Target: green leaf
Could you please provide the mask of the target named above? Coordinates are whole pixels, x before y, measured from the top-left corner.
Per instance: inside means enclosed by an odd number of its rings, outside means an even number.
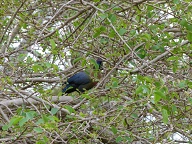
[[[121,36],[125,34],[127,30],[123,28],[121,28],[118,32]]]
[[[136,94],[139,94],[143,92],[143,88],[142,87],[144,86],[139,86],[136,90]]]
[[[120,136],[116,138],[116,142],[118,143],[122,141],[124,139]]]
[[[52,64],[48,62],[45,62],[44,64],[47,68],[51,68]]]
[[[173,103],[172,107],[172,111],[173,113],[177,112],[177,108]]]
[[[5,131],[9,129],[9,125],[5,125],[2,127],[3,128],[1,129]]]
[[[136,90],[136,94],[141,94],[139,93],[147,94],[145,93],[149,94],[150,92],[150,90],[148,86],[144,85],[140,85]]]
[[[74,64],[84,59],[82,58],[84,57],[79,57],[73,60],[73,64]]]
[[[113,24],[116,20],[116,16],[114,14],[110,14],[108,18],[109,18],[109,19]]]
[[[156,103],[160,101],[161,99],[165,99],[166,97],[164,93],[160,91],[155,91],[154,94],[154,102]]]
[[[13,117],[12,117],[9,123],[9,126],[15,125],[19,123],[19,121],[24,117],[19,116],[15,116]]]
[[[182,19],[180,23],[182,26],[187,27],[188,26],[188,22],[184,19]]]
[[[35,111],[31,111],[26,113],[26,117],[28,120],[31,119],[29,120],[33,119],[34,115],[35,117],[36,112]]]
[[[44,115],[42,116],[43,122],[47,123],[49,121],[49,117],[46,115]]]
[[[143,78],[147,81],[146,82],[152,83],[153,81],[151,77],[147,76],[146,76]]]
[[[43,119],[39,119],[36,123],[37,125],[45,123],[44,122],[44,120]]]
[[[90,95],[85,93],[86,94],[82,94],[81,96],[87,99],[90,99]]]
[[[133,28],[130,32],[130,36],[131,34],[132,36],[136,34],[136,30],[134,29]]]
[[[145,33],[141,36],[146,40],[147,40],[147,41],[151,39],[151,35],[147,33]]]
[[[162,84],[160,83],[162,82],[157,81],[153,84],[155,84],[156,88],[160,88]]]
[[[32,68],[34,72],[38,72],[43,70],[42,66],[39,64],[34,64],[32,67]]]
[[[106,28],[103,26],[101,26],[97,28],[96,27],[95,32],[93,36],[95,38],[99,36],[102,32],[106,31]]]
[[[128,142],[132,142],[133,141],[131,137],[129,136],[125,136],[125,138]]]
[[[57,108],[52,108],[51,110],[51,114],[54,115],[58,112],[59,109]]]
[[[146,54],[146,52],[143,48],[139,48],[135,51],[137,51],[137,55],[142,59],[145,58]]]
[[[177,60],[176,61],[180,58],[177,56],[172,56],[167,59],[169,61]]]
[[[138,114],[134,113],[130,115],[132,116],[130,117],[134,118],[138,118]]]
[[[95,60],[96,59],[91,59],[89,60],[91,64],[93,64],[96,69],[98,70],[99,68],[99,66]]]
[[[112,83],[112,87],[118,87],[118,82],[117,81],[113,81]]]
[[[42,133],[43,131],[43,129],[39,127],[35,127],[34,130],[34,131],[38,133]]]
[[[113,125],[111,128],[111,131],[115,134],[117,134],[117,130]]]
[[[188,98],[188,100],[192,106],[192,98]]]
[[[187,38],[191,43],[192,41],[192,32],[188,32],[187,34]]]
[[[183,88],[187,87],[186,81],[181,81],[179,84],[180,89],[181,88]]]
[[[103,19],[107,18],[108,15],[104,13],[103,13],[99,15],[102,20],[105,20]]]
[[[65,105],[64,107],[71,113],[75,112],[75,110],[69,105]]]
[[[100,41],[101,43],[106,44],[108,41],[109,40],[105,38],[101,38]]]
[[[19,122],[19,126],[21,127],[29,120],[26,118],[22,118]]]
[[[166,124],[168,123],[168,113],[166,109],[162,109],[163,122]]]
[[[56,45],[54,40],[52,39],[50,39],[50,43],[52,48],[55,49]]]
[[[192,32],[192,25],[190,24],[186,26],[186,29],[190,32]]]
[[[173,0],[174,5],[175,4],[179,4],[180,0]]]
[[[109,33],[109,37],[114,38],[116,35],[115,31],[112,29],[111,29]]]

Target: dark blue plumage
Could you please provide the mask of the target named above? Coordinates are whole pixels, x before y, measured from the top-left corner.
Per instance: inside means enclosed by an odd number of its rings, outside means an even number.
[[[79,72],[74,75],[67,80],[67,82],[66,86],[62,89],[62,93],[70,93],[76,91],[81,92],[85,92],[83,91],[88,90],[94,87],[97,83],[97,82],[92,81],[92,80],[88,73],[87,73],[83,71],[81,72]],[[97,64],[99,65],[99,69],[103,68],[102,67],[102,61],[101,59],[97,59]]]

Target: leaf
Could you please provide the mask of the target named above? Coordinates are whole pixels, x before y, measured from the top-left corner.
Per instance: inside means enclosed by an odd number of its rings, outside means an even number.
[[[173,0],[174,5],[175,4],[179,4],[180,0]]]
[[[120,136],[116,138],[116,142],[118,143],[122,141],[124,139]]]
[[[151,35],[147,33],[145,33],[141,36],[146,40],[150,40],[151,39]]]
[[[187,85],[185,81],[181,81],[179,84],[180,89],[181,88],[183,88],[187,87]]]
[[[192,98],[188,98],[189,103],[192,105]]]
[[[110,14],[108,18],[109,18],[109,19],[113,24],[116,20],[116,16],[114,14]]]
[[[117,130],[113,125],[111,128],[111,131],[115,134],[117,134]]]
[[[104,13],[103,13],[99,15],[102,20],[105,20],[103,19],[107,18],[108,15]]]
[[[49,120],[48,116],[44,115],[42,117],[44,123],[47,123]]]
[[[143,90],[142,86],[139,86],[136,90],[136,94],[139,94],[143,92]]]
[[[138,50],[137,48],[137,54],[141,59],[145,58],[146,54],[146,52],[143,48],[139,48]]]
[[[73,64],[74,64],[82,60],[84,58],[81,57],[79,57],[73,60]]]
[[[114,30],[112,28],[109,33],[109,37],[114,38],[116,34]]]
[[[178,60],[179,59],[178,56],[172,56],[167,59],[169,61]]]
[[[5,131],[9,129],[9,125],[5,125],[2,127],[3,128],[1,129]]]
[[[156,103],[160,101],[162,99],[166,97],[164,93],[160,91],[155,91],[154,94],[154,102]]]
[[[112,83],[112,87],[115,87],[113,88],[118,87],[118,82],[117,81],[113,81]]]
[[[34,72],[38,72],[43,70],[42,66],[38,64],[34,64],[32,67],[32,68]]]
[[[147,81],[146,82],[152,83],[152,81],[153,81],[151,77],[147,76],[146,76],[143,78]]]
[[[138,118],[138,115],[135,113],[134,113],[130,115],[132,116],[130,117],[134,118]]]
[[[43,129],[39,127],[35,127],[34,130],[34,131],[38,133],[42,133],[43,131]]]
[[[121,36],[125,34],[127,30],[123,28],[121,28],[118,32]]]
[[[21,127],[29,120],[26,118],[22,118],[19,122],[19,126]]]
[[[93,36],[94,38],[98,37],[101,33],[102,32],[106,31],[106,28],[104,26],[100,26],[100,27],[95,29],[95,32]]]
[[[69,105],[65,105],[64,107],[71,113],[75,112],[75,110]]]
[[[172,108],[172,112],[175,113],[177,112],[177,108],[173,103]]]
[[[96,69],[98,70],[99,68],[99,66],[95,60],[96,59],[91,59],[89,60],[91,64],[93,64]]]
[[[187,27],[188,25],[187,21],[184,19],[182,19],[180,23],[182,26]]]
[[[15,125],[19,123],[19,121],[24,117],[18,116],[14,116],[16,117],[12,117],[9,123],[9,126]]]
[[[52,48],[55,49],[56,45],[54,40],[52,39],[50,39],[50,43]]]
[[[101,38],[100,41],[101,43],[106,44],[108,41],[109,40],[105,38]]]
[[[192,32],[192,25],[190,24],[186,26],[186,29],[190,32]]]
[[[192,41],[192,33],[190,32],[188,32],[187,34],[187,38],[191,43]]]
[[[44,120],[43,119],[39,119],[36,123],[37,125],[45,123],[44,122]]]
[[[51,110],[51,114],[55,115],[58,111],[60,109],[56,108],[52,108]]]
[[[87,99],[90,99],[90,95],[88,94],[82,94],[81,96]]]
[[[163,122],[166,124],[168,123],[168,113],[166,109],[162,109]]]
[[[34,115],[35,117],[36,112],[35,111],[31,111],[26,113],[26,117],[28,120],[31,119],[29,120],[33,119]]]
[[[136,30],[134,29],[133,28],[130,32],[130,36],[131,34],[132,36],[136,34]]]

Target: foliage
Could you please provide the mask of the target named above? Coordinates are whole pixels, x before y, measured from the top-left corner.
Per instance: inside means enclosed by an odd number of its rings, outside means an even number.
[[[99,0],[85,1],[34,0],[12,1],[1,1],[0,17],[0,101],[0,134],[0,143],[35,143],[39,144],[50,143],[118,143],[192,143],[191,135],[192,95],[192,19],[192,5],[190,0],[180,0],[166,1],[162,0],[104,1]],[[68,77],[83,69],[88,70],[96,66],[94,59],[100,57],[104,62],[102,73],[103,77],[95,88],[82,94],[73,93],[69,96],[73,101],[65,101],[61,103],[50,102],[53,95],[57,95],[60,102],[61,94],[60,89]],[[21,97],[24,104],[18,104]]]

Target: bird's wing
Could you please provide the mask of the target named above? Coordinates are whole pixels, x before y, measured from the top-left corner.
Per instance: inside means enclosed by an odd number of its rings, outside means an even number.
[[[91,79],[87,73],[83,72],[80,72],[76,74],[69,78],[67,81],[69,84],[82,85],[86,84],[91,82]]]

